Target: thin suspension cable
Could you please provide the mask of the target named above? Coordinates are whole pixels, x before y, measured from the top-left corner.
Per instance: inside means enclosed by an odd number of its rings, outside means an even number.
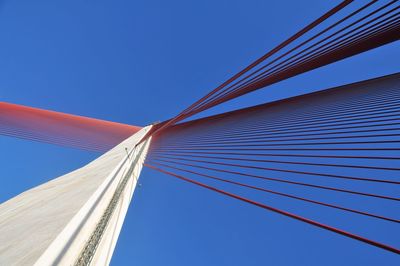
[[[267,123],[258,121],[256,126],[253,120],[258,119],[256,117],[252,120],[243,122],[242,121],[240,129],[235,129],[230,128],[226,129],[226,126],[232,124],[228,122],[221,123],[218,127],[211,128],[213,131],[218,130],[218,133],[213,133],[212,136],[233,136],[239,134],[243,132],[249,133],[253,130],[262,129],[267,129],[272,128],[272,126],[276,127],[276,125],[282,125],[282,123],[273,123],[274,119],[271,120]],[[293,121],[299,121],[300,118],[303,126],[307,122],[315,122],[314,117],[321,118],[325,118],[325,116],[312,116],[308,115],[303,117],[290,117],[290,119],[279,119],[280,122],[291,122],[291,123],[285,123],[285,125],[292,125],[292,122]],[[391,110],[395,108],[400,106],[397,102],[395,105],[383,104],[384,108],[380,108],[381,111]],[[168,136],[168,132],[172,132],[176,135],[175,131],[178,129],[183,128],[178,126],[175,126],[164,133],[163,134],[164,136]],[[376,109],[370,109],[367,111],[358,114],[382,114],[382,112],[370,112]],[[211,134],[200,133],[200,135],[206,137],[212,135]],[[197,125],[197,129],[199,128],[205,128],[201,125]],[[340,116],[341,118],[345,117],[348,118],[348,116]],[[193,130],[191,132],[199,132]],[[234,123],[237,124],[237,119]],[[388,111],[383,113],[389,113]],[[334,118],[338,116],[332,116]],[[331,119],[326,121],[332,121]],[[265,127],[266,124],[269,127]],[[209,131],[211,131],[207,125]],[[350,116],[353,117],[358,117],[356,116]],[[318,121],[321,122],[321,120]]]
[[[183,111],[184,114],[192,110],[197,104],[202,102],[211,96],[219,91],[224,87],[240,77],[241,76],[273,55],[312,29],[327,19],[341,10],[353,1],[342,1],[341,3],[310,24],[273,49],[258,59],[241,71],[212,91],[195,103],[190,107]]]
[[[225,144],[248,143],[263,143],[285,141],[313,140],[330,139],[338,139],[361,138],[386,137],[392,137],[399,136],[399,134],[384,134],[362,135],[341,136],[337,136],[319,137],[320,136],[346,134],[366,133],[388,131],[396,131],[400,130],[400,128],[391,128],[387,129],[373,129],[365,130],[343,131],[336,132],[303,134],[299,134],[284,136],[270,136],[260,135],[256,136],[239,138],[237,137],[228,137],[224,139],[219,139],[211,138],[203,140],[194,140],[190,139],[177,142],[171,142],[175,145],[200,144],[219,144],[223,143]],[[311,137],[313,138],[298,138],[301,137]]]
[[[374,148],[368,147],[364,148],[360,148],[356,147],[358,148],[216,148],[218,149],[212,148],[198,148],[195,150],[213,150],[238,151],[400,151],[400,147],[398,148]],[[191,148],[181,148],[183,149],[178,149],[181,150],[194,150]],[[174,150],[178,150],[176,149],[159,149],[162,150],[167,150],[169,151]]]
[[[197,105],[232,82],[236,80],[256,66],[282,49],[318,25],[350,4],[353,0],[345,0],[311,23],[285,41],[280,44],[276,47],[258,59],[238,73],[233,76],[205,96],[200,99],[187,108],[175,117],[171,119],[166,121],[160,125],[156,127],[150,132],[143,137],[141,141],[145,139],[149,136],[166,128],[175,123],[188,117],[187,113],[193,109]]]
[[[37,133],[32,133],[22,130],[11,128],[2,127],[0,130],[0,133],[5,136],[14,137],[33,141],[40,142],[68,147],[77,148],[84,150],[90,151],[103,152],[108,149],[112,148],[113,146],[100,143],[88,143],[83,140],[79,140],[70,138],[61,138],[50,136],[45,134]]]
[[[379,33],[381,30],[378,26],[386,21],[380,21],[361,31],[359,31],[360,35],[365,37],[356,37],[357,33],[349,36],[342,41],[337,44],[329,46],[322,53],[322,55],[327,53],[327,51],[332,51],[342,49],[342,47],[345,47],[343,43],[351,44],[355,42],[355,40],[364,40],[366,36],[372,36],[375,32]],[[237,97],[246,93],[253,90],[251,87],[255,85],[256,89],[262,86],[268,85],[272,83],[265,83],[258,86],[257,84],[266,77],[258,79],[259,80],[245,86],[245,89],[242,88],[234,90],[230,95],[226,95],[220,99],[215,100],[210,104],[204,106],[195,112],[196,113],[204,110],[228,100]],[[400,7],[397,7],[360,26],[350,31],[350,33],[355,31],[384,16],[395,10]],[[310,56],[306,57],[308,61],[312,60],[321,55],[317,53],[317,54]],[[296,63],[299,65],[304,65],[305,61],[304,59]],[[395,22],[396,18],[391,20],[384,25],[392,25],[389,23]],[[344,36],[340,36],[329,42],[331,43],[339,39]],[[280,73],[281,72],[288,69],[288,67],[284,68],[281,67]],[[391,29],[387,26],[382,28],[387,30]],[[294,63],[290,63],[293,67]],[[269,75],[277,75],[275,73]],[[290,64],[285,64],[289,66]]]
[[[291,134],[286,132],[270,133],[265,133],[265,131],[258,131],[262,133],[255,133],[250,135],[244,134],[237,136],[228,136],[223,138],[219,137],[211,137],[203,139],[194,139],[192,138],[184,139],[181,141],[174,141],[171,143],[183,145],[184,144],[200,143],[204,144],[205,143],[210,144],[217,141],[220,143],[235,141],[236,142],[242,141],[263,140],[268,139],[275,138],[279,137],[280,139],[290,137],[321,136],[343,134],[368,133],[374,132],[391,131],[395,131],[400,130],[397,126],[396,128],[386,128],[358,130],[346,131],[325,132],[311,133],[306,133],[300,132],[301,134]],[[309,130],[305,132],[316,131],[322,131],[317,129],[315,130]],[[392,125],[394,124],[398,125],[400,122],[398,123],[391,123]],[[375,137],[379,135],[377,135],[371,135]]]
[[[350,164],[352,165],[344,164],[323,163],[305,162],[293,161],[271,160],[262,159],[240,158],[223,157],[217,156],[195,155],[191,154],[187,154],[183,155],[176,154],[172,157],[169,155],[156,155],[160,158],[179,158],[183,157],[200,158],[213,159],[235,161],[255,162],[262,163],[268,163],[287,164],[298,165],[319,166],[323,166],[343,168],[351,168],[362,169],[377,170],[396,171],[400,171],[400,167],[386,167],[376,166],[358,165]]]
[[[398,2],[394,0],[359,19],[345,27],[326,37],[318,42],[307,48],[299,52],[285,60],[273,68],[273,69],[279,66],[293,58],[294,58],[317,45],[325,41],[339,33],[366,19],[396,2]],[[224,90],[220,91],[220,93],[213,96],[208,99],[208,101],[215,100],[215,97],[221,96],[219,97],[223,98],[227,94],[226,92],[233,87],[232,91],[238,90],[246,86],[255,81],[261,80],[271,69],[265,70],[260,74],[252,78],[245,83],[241,85],[235,89],[235,86],[238,85],[238,82],[228,87]],[[295,50],[302,46],[302,43],[286,53],[274,60],[242,79],[240,80],[242,81],[257,73],[278,60]],[[374,0],[366,5],[347,16],[338,22],[328,27],[328,29],[332,28],[338,24],[361,11],[369,6],[375,2]],[[323,31],[312,37],[304,42],[314,39],[327,31],[323,30]],[[208,102],[202,102],[203,106]],[[384,15],[394,11],[392,10],[391,10]],[[200,107],[196,107],[201,110],[201,104]],[[379,18],[379,17],[374,20]]]
[[[187,145],[183,147],[188,148],[193,148],[202,147],[200,148],[209,147],[219,148],[230,147],[264,147],[287,146],[309,146],[332,145],[356,145],[361,144],[365,145],[376,144],[393,144],[400,143],[400,140],[379,140],[377,141],[352,141],[322,142],[314,142],[292,143],[283,143],[261,144],[240,144],[218,145]],[[169,145],[167,146],[168,148],[185,149],[180,146]]]
[[[358,93],[354,96],[358,98],[355,99],[349,95],[348,91],[344,91],[344,87],[340,92],[342,94],[347,93],[341,98],[336,100],[335,106],[326,106],[325,103],[317,103],[313,105],[311,111],[303,112],[299,117],[297,114],[293,114],[289,113],[289,118],[306,118],[314,115],[316,112],[325,113],[329,112],[333,108],[337,108],[340,110],[335,110],[338,114],[345,113],[349,110],[364,110],[359,106],[366,105],[373,107],[381,107],[387,105],[394,100],[398,103],[397,99],[399,95],[397,90],[394,90],[394,93],[388,93],[386,92],[382,95],[369,95],[374,93],[374,91],[364,90],[361,92],[368,93],[368,100],[366,94],[362,94]],[[299,105],[298,101],[296,104],[295,100],[302,100],[304,101],[304,97],[315,97],[318,93],[334,92],[332,88],[327,90],[320,91],[307,95],[303,95],[270,103],[267,103],[262,105],[256,106],[257,109],[264,106],[268,107],[272,105],[276,108],[276,104],[290,101],[290,107],[281,104],[279,111],[281,112],[287,110],[291,107]],[[181,127],[190,124],[202,122],[205,118],[196,120],[177,125]],[[252,108],[247,108],[235,111],[235,114],[242,113],[248,111],[252,111],[256,107]],[[207,117],[207,120],[214,119],[221,115],[217,115],[215,116]],[[284,117],[288,115],[288,112],[282,113]],[[333,97],[330,94],[330,98],[336,98],[338,97]],[[369,100],[370,96],[373,100]],[[277,112],[273,109],[274,113]],[[346,98],[342,98],[346,95]],[[286,109],[282,110],[282,107]],[[394,95],[396,97],[393,99]],[[254,115],[258,115],[258,113]]]
[[[350,194],[367,197],[377,198],[385,200],[396,201],[400,201],[400,198],[383,195],[376,194],[363,192],[359,191],[355,191],[328,186],[318,185],[308,183],[293,181],[256,175],[220,169],[214,169],[207,166],[208,170],[212,170],[239,175],[280,183],[284,183],[299,186],[310,187],[315,189],[319,189],[337,192]],[[206,162],[207,164],[211,164],[247,168],[265,170],[269,170],[269,168],[252,166],[244,165],[233,164],[213,162]],[[154,160],[176,164],[180,164],[179,162],[156,158],[151,158]],[[202,162],[199,160],[181,159],[187,161]],[[187,164],[187,166],[197,167],[199,166],[191,165]],[[290,172],[290,170],[285,170],[284,172]]]
[[[286,131],[292,129],[311,129],[316,127],[313,125],[317,125],[321,128],[330,128],[333,126],[330,124],[339,125],[362,124],[374,122],[391,121],[389,120],[381,120],[363,121],[366,120],[380,118],[395,117],[391,120],[397,120],[399,115],[400,110],[396,110],[393,114],[384,113],[383,115],[381,114],[370,113],[371,115],[362,116],[355,119],[351,119],[352,117],[339,118],[335,119],[319,120],[308,120],[306,119],[287,123],[281,122],[276,123],[269,121],[271,122],[260,123],[247,128],[243,126],[239,129],[228,131],[230,135],[234,135],[237,133],[250,132],[258,130],[267,130],[271,129],[275,131],[279,130],[282,131]],[[345,123],[349,121],[349,123]]]
[[[388,251],[392,252],[396,254],[400,254],[400,250],[385,244],[368,239],[355,234],[350,233],[343,230],[320,223],[313,220],[284,211],[261,203],[242,197],[232,193],[227,192],[205,184],[184,177],[158,168],[146,163],[145,166],[158,171],[188,182],[208,189],[230,197],[235,198],[262,208],[300,221],[322,228],[360,241]]]
[[[359,31],[360,35],[353,34],[338,42],[329,46],[322,51],[313,54],[309,52],[305,58],[298,60],[293,61],[282,66],[275,72],[270,73],[247,85],[242,88],[238,88],[226,95],[197,110],[196,112],[199,112],[226,101],[237,97],[243,95],[260,87],[266,86],[276,82],[280,80],[279,78],[271,83],[264,81],[268,78],[273,77],[290,70],[292,68],[297,68],[306,64],[311,62],[319,57],[327,55],[331,52],[335,52],[339,50],[347,49],[349,47],[362,41],[364,42],[372,37],[374,37],[378,34],[388,31],[394,28],[397,30],[398,12],[392,16],[393,18],[387,22],[381,21],[372,25],[368,27],[365,33],[366,28],[362,31]],[[383,24],[385,25],[381,28],[379,28],[379,24]],[[339,38],[335,38],[335,39],[329,42],[331,43],[337,40]],[[304,72],[304,70],[300,70],[300,73]],[[359,26],[357,29],[362,28]]]
[[[395,125],[399,123],[397,122],[390,123],[371,125],[367,123],[375,123],[386,122],[397,121],[400,119],[396,117],[397,118],[381,119],[374,120],[368,121],[355,122],[343,123],[337,123],[334,125],[339,127],[333,127],[330,125],[323,125],[316,128],[313,126],[297,127],[297,129],[306,129],[308,130],[300,131],[293,131],[284,129],[277,130],[267,129],[269,133],[270,132],[284,134],[289,134],[295,132],[307,132],[324,131],[328,131],[339,130],[345,128],[356,128],[377,127],[382,126]],[[265,132],[265,130],[257,130],[251,131],[249,131],[255,134],[262,134],[259,132]],[[245,131],[240,135],[245,135],[249,133]],[[356,126],[346,126],[348,125],[358,125]],[[342,127],[344,125],[347,127]]]
[[[400,220],[392,218],[374,214],[353,209],[340,206],[310,199],[293,195],[291,194],[281,192],[263,188],[250,185],[243,183],[221,178],[193,171],[164,164],[153,162],[152,164],[188,173],[193,174],[222,182],[232,184],[243,187],[268,193],[285,197],[315,204],[327,207],[341,210],[369,217],[383,220],[396,223],[400,223]]]
[[[295,157],[318,158],[325,158],[348,159],[355,159],[378,160],[400,160],[400,157],[375,156],[360,156],[350,155],[352,156],[346,155],[325,155],[317,154],[319,155],[301,154],[291,154],[269,153],[270,154],[262,153],[252,153],[218,152],[207,152],[193,151],[189,152],[181,151],[172,151],[174,150],[164,152],[162,151],[157,151],[157,149],[151,149],[151,153],[157,154],[158,153],[162,154],[171,155],[179,154],[184,156],[188,154],[213,154],[222,155],[243,156],[247,156],[278,157]]]
[[[389,180],[383,179],[378,179],[362,177],[358,177],[342,175],[307,171],[292,170],[281,168],[263,167],[257,166],[243,165],[227,163],[217,162],[210,163],[214,165],[233,167],[248,169],[251,169],[267,171],[280,172],[293,174],[297,174],[309,176],[319,176],[331,178],[342,179],[356,181],[374,182],[392,184],[396,185],[400,184],[400,181]],[[193,162],[197,163],[206,164],[210,161],[187,159],[183,159],[177,160],[172,157],[168,157],[167,159],[163,159],[158,156],[150,156],[149,161],[155,160],[160,161],[177,164],[209,170],[218,171],[224,173],[228,173],[241,175],[250,177],[254,177],[264,179],[263,177],[257,175],[253,175],[239,172],[225,170],[217,168],[207,167],[203,165],[199,165],[184,163],[181,161]]]

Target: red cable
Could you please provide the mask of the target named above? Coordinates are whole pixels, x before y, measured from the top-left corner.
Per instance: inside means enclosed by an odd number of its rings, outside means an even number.
[[[272,154],[258,153],[244,153],[222,152],[203,152],[195,151],[191,152],[177,151],[169,151],[165,152],[159,151],[153,147],[151,150],[151,153],[157,154],[157,153],[170,155],[179,154],[183,156],[190,154],[214,154],[221,155],[244,156],[250,156],[273,157],[295,157],[318,158],[331,158],[356,159],[379,160],[400,160],[400,157],[395,157],[375,156],[371,156],[339,155],[323,155],[317,154],[319,155],[301,154],[282,154],[276,153]]]
[[[214,156],[198,155],[188,154],[180,155],[176,154],[173,156],[180,156],[198,158],[215,159],[220,160],[243,161],[247,162],[268,163],[291,164],[298,165],[321,166],[331,167],[348,168],[365,169],[376,170],[399,171],[400,168],[396,167],[381,167],[358,165],[351,165],[324,163],[303,162],[291,161],[287,161],[269,160],[261,159],[239,158],[224,157]],[[158,155],[158,157],[167,158],[171,158],[178,159],[175,157]]]
[[[269,206],[229,192],[224,191],[219,189],[184,177],[161,169],[148,164],[143,164],[150,168],[177,178],[182,180],[208,189],[216,192],[251,204],[259,207],[282,215],[304,222],[339,234],[368,244],[400,255],[400,249],[363,237],[322,223],[288,212]]]
[[[141,142],[149,136],[171,125],[188,117],[186,114],[188,112],[211,95],[220,90],[230,83],[237,79],[244,74],[277,52],[315,27],[350,4],[354,0],[343,0],[340,4],[336,6],[304,28],[285,41],[280,44],[276,47],[261,57],[226,81],[206,95],[194,103],[175,117],[160,124],[156,127],[154,127],[139,141]]]
[[[266,177],[244,173],[226,170],[208,167],[182,163],[179,162],[153,158],[151,159],[154,160],[183,165],[221,172],[234,174],[249,177],[265,180],[276,182],[302,186],[332,191],[351,194],[356,195],[368,197],[372,197],[387,200],[396,201],[400,201],[400,198],[392,197],[388,196],[362,192],[343,189],[332,187],[311,184],[309,183],[298,182],[286,180],[275,178]],[[278,171],[278,170],[268,168],[251,166],[244,165],[230,164],[213,162],[209,162],[196,160],[184,159],[180,159],[185,161],[204,162],[210,164],[230,166],[255,169],[263,170]],[[279,170],[282,172],[294,173],[298,173],[298,171],[284,170]]]
[[[349,28],[363,20],[382,10],[388,6],[396,2],[396,0],[394,0],[363,17],[334,33],[317,42],[312,45],[279,63],[279,64],[268,70],[264,71],[258,75],[252,78],[231,91],[242,88],[246,86],[255,81],[260,80],[259,78],[263,76],[269,71],[281,65],[291,59],[312,48],[328,39],[341,32]],[[263,69],[283,56],[287,54],[286,52],[285,54],[281,56],[254,72],[249,76],[253,75],[262,69]],[[365,6],[356,11],[360,11],[371,4],[375,1],[369,3]],[[384,15],[382,15],[368,22],[369,23],[373,22],[373,21],[378,19]],[[225,89],[225,91],[233,87],[236,83]],[[387,14],[397,9],[397,7],[387,12]],[[356,28],[345,34],[348,34],[358,29]],[[317,49],[319,49],[325,46],[330,43],[327,43],[322,46]],[[219,97],[219,95],[215,95],[212,97]],[[210,99],[207,101],[212,101],[216,99]],[[222,97],[228,93],[224,93],[221,97]],[[340,38],[344,36],[342,35]],[[336,39],[329,42],[336,40]],[[366,24],[362,25],[363,26]]]
[[[344,40],[350,40],[350,41],[338,48],[331,48],[326,52],[310,56],[307,60],[303,59],[298,63],[287,67],[281,70],[277,73],[273,73],[267,77],[260,79],[241,88],[236,89],[228,94],[207,104],[191,113],[189,115],[193,115],[227,101],[261,88],[311,70],[337,61],[364,51],[378,47],[384,44],[398,40],[398,29],[397,25],[393,23],[383,29],[372,29],[370,35],[365,34],[358,40],[351,40],[352,35]]]
[[[318,201],[285,193],[272,190],[258,187],[246,184],[225,179],[205,174],[200,173],[193,171],[159,163],[152,163],[160,166],[165,167],[184,172],[193,174],[211,179],[227,183],[260,191],[281,196],[294,199],[311,203],[332,208],[341,210],[366,216],[396,223],[400,223],[400,220],[379,215],[372,214],[367,212],[360,211],[336,205]]]

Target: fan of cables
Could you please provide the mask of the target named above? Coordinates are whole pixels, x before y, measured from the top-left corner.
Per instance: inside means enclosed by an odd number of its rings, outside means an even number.
[[[357,220],[357,228],[352,228],[371,235],[368,228],[391,228],[397,233],[400,220],[399,196],[400,150],[400,74],[388,76],[302,96],[248,108],[174,125],[154,135],[146,162],[146,166],[177,178],[260,207],[367,243],[400,254],[399,249],[317,221],[320,220],[342,224],[351,229],[344,221]],[[310,213],[314,219],[306,218],[298,213]],[[398,245],[398,238],[392,241]]]
[[[264,87],[300,74],[326,65],[400,39],[400,5],[397,0],[387,1],[381,1],[373,0],[361,5],[362,1],[345,0],[274,48],[191,105],[175,117],[154,127],[148,135],[153,133],[215,106]]]
[[[140,130],[140,127],[80,116],[46,110],[8,103],[0,102],[0,134],[3,135],[63,146],[98,152],[104,152],[112,148],[128,137]]]
[[[396,74],[297,97],[189,121],[188,118],[222,103],[291,77],[398,40],[400,36],[400,6],[398,1],[344,1],[251,64],[174,117],[155,126],[145,137],[152,136],[152,143],[145,165],[157,171],[221,194],[259,207],[363,242],[400,255],[400,243],[398,237],[372,233],[368,228],[379,228],[398,233],[400,220],[399,198],[400,104],[400,74]]]

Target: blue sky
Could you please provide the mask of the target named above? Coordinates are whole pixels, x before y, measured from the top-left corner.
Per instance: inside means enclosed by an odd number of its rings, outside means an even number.
[[[298,1],[226,0],[180,1],[176,0],[116,1],[12,1],[2,0],[0,4],[0,100],[14,103],[142,126],[171,117],[229,77],[339,2],[314,0]],[[151,170],[145,169],[141,177],[142,186],[136,191],[111,265],[306,265],[394,265],[400,261],[396,256],[300,223],[197,188]],[[30,188],[83,165],[95,158],[97,154],[0,136],[0,151],[1,170],[0,202]],[[251,105],[293,95],[392,73],[399,70],[399,44],[395,43],[298,77],[285,81],[232,102],[211,112]]]

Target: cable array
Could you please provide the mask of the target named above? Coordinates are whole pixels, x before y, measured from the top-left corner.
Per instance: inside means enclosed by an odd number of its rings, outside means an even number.
[[[153,127],[146,137],[203,111],[230,100],[267,86],[300,74],[352,56],[400,39],[400,6],[397,0],[387,1],[381,1],[373,0],[363,4],[357,1],[345,0],[277,46],[217,87],[173,118]]]
[[[398,0],[379,1],[373,0],[368,2],[345,0],[246,67],[174,117],[156,125],[142,138],[141,142],[151,135],[152,141],[145,165],[160,172],[212,191],[303,222],[368,244],[400,255],[399,243],[394,240],[389,245],[375,239],[368,231],[368,226],[391,228],[397,232],[400,221],[399,213],[400,129],[400,73],[314,93],[189,121],[192,116],[238,97],[289,78],[384,45],[400,39],[400,5]],[[138,127],[0,102],[0,134],[99,152],[106,151],[138,131]],[[347,218],[359,221],[356,227],[346,224]],[[363,230],[360,225],[365,225],[364,235],[352,232]],[[337,225],[339,219],[343,224]]]
[[[98,152],[104,152],[112,148],[125,139],[140,130],[140,127],[133,126],[107,121],[57,112],[2,102],[0,102],[0,134],[3,135],[63,146]]]
[[[361,230],[360,227],[354,228],[345,223],[341,226],[351,229],[345,230],[328,224],[338,222],[331,217],[347,217],[355,219],[361,219],[366,226],[364,233],[368,235],[368,225],[398,228],[400,221],[399,211],[400,131],[400,73],[327,90],[190,121],[171,126],[154,135],[145,166],[199,186],[251,204],[360,241],[399,254],[400,249],[351,232]],[[301,214],[305,208],[312,219]]]

